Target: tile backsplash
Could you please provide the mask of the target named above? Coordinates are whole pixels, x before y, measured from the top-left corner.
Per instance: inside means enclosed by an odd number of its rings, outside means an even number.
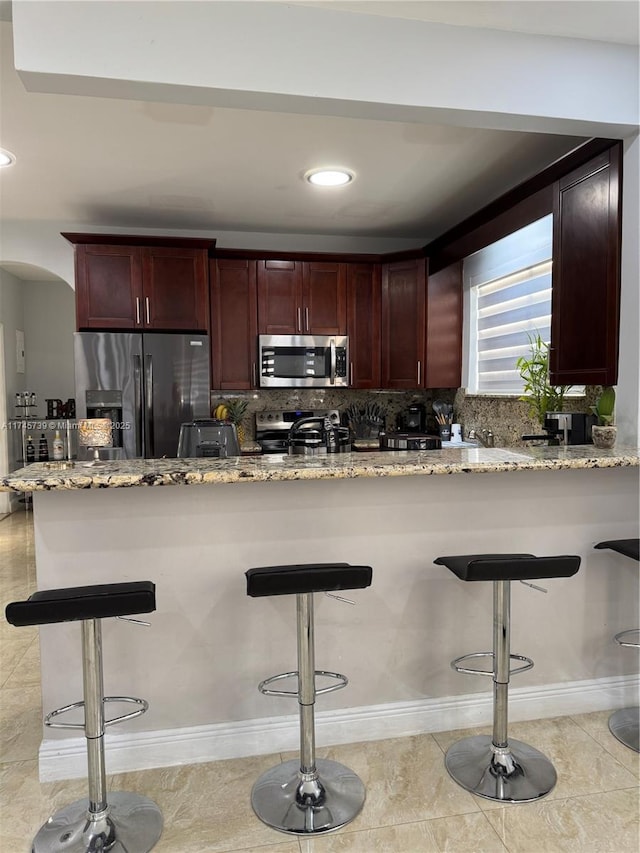
[[[428,419],[427,423],[428,431],[435,431],[432,409],[432,402],[437,399],[454,404],[454,421],[462,424],[464,438],[471,429],[489,429],[494,433],[496,446],[511,447],[524,445],[520,438],[524,434],[537,434],[542,431],[539,424],[529,417],[527,404],[513,397],[491,397],[467,396],[464,389],[434,389],[413,392],[399,391],[364,391],[345,389],[306,389],[293,388],[289,389],[260,389],[253,391],[226,392],[212,391],[211,396],[212,409],[225,400],[240,397],[248,400],[249,404],[245,427],[248,440],[255,437],[255,412],[269,410],[322,409],[336,408],[342,412],[352,404],[363,406],[367,403],[375,402],[384,409],[386,429],[395,429],[397,415],[409,405],[417,402],[425,405]],[[566,411],[587,412],[596,395],[596,387],[587,387],[585,396],[564,399]]]

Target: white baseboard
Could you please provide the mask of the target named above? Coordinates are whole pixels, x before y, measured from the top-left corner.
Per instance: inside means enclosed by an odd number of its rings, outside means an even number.
[[[296,714],[284,716],[177,729],[118,734],[111,728],[106,735],[108,773],[114,773],[204,762],[298,749],[298,718]],[[492,694],[488,692],[370,706],[336,711],[319,711],[316,715],[317,742],[324,746],[421,734],[489,724],[492,717]],[[612,709],[637,704],[640,685],[640,674],[511,689],[509,696],[509,718],[513,721],[538,719]],[[84,737],[43,740],[39,753],[40,780],[45,782],[86,776],[86,747]]]

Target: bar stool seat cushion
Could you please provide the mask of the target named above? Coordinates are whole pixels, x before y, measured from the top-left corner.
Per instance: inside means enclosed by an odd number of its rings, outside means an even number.
[[[152,612],[156,609],[155,594],[155,584],[150,581],[139,581],[36,591],[25,601],[13,602],[7,605],[5,613],[8,622],[16,626],[29,626],[81,620],[97,619]]]
[[[610,540],[601,542],[593,546],[597,549],[610,549],[630,558],[640,561],[640,538],[632,539]]]
[[[365,588],[372,584],[372,570],[370,566],[351,565],[347,563],[328,563],[326,564],[303,564],[263,567],[249,569],[245,573],[247,580],[247,594],[252,597],[320,592]]]
[[[531,554],[502,554],[459,555],[438,557],[433,562],[447,567],[462,580],[471,581],[528,580],[572,576],[578,571],[580,564],[580,556],[570,556],[537,557]]]

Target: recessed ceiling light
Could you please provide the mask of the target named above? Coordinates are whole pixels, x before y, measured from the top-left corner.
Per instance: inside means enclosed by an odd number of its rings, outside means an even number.
[[[4,149],[0,148],[0,167],[10,166],[14,163],[16,159],[14,155],[10,152]]]
[[[315,169],[308,171],[305,175],[305,179],[313,185],[327,187],[343,186],[352,181],[354,177],[353,173],[344,169]]]

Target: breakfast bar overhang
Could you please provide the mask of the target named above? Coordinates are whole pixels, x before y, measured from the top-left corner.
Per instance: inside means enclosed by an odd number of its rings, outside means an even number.
[[[456,675],[448,662],[467,651],[490,649],[491,590],[486,585],[462,584],[432,561],[441,554],[505,551],[580,555],[583,563],[576,577],[549,581],[547,595],[514,582],[512,651],[532,657],[537,665],[512,683],[511,717],[525,719],[620,707],[633,702],[639,684],[636,656],[622,654],[612,635],[638,621],[638,567],[617,555],[592,549],[599,540],[638,536],[638,449],[621,448],[605,451],[588,446],[513,450],[474,448],[429,452],[342,454],[335,458],[285,457],[114,462],[97,469],[78,467],[56,472],[36,463],[1,480],[1,488],[33,493],[38,589],[148,579],[157,584],[157,607],[148,629],[116,620],[104,620],[105,692],[144,696],[150,712],[106,737],[112,772],[278,751],[295,747],[298,735],[296,710],[287,699],[262,697],[255,686],[270,673],[293,669],[294,634],[291,598],[279,595],[257,605],[246,596],[244,572],[249,567],[290,563],[342,561],[373,566],[372,588],[350,594],[355,606],[316,596],[317,667],[336,669],[350,677],[348,689],[321,698],[318,705],[318,736],[323,744],[368,740],[489,723],[492,702],[484,679]],[[82,693],[77,623],[40,627],[44,712],[76,700]],[[40,752],[41,779],[81,776],[85,771],[82,739],[46,729]]]

